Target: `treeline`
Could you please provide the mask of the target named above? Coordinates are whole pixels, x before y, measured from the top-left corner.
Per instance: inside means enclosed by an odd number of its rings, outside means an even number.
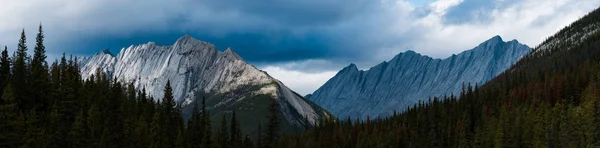
[[[367,148],[382,147],[589,147],[600,146],[600,33],[595,32],[578,44],[572,44],[568,41],[563,41],[559,44],[541,54],[530,54],[512,68],[480,87],[465,84],[461,94],[453,95],[439,98],[435,97],[425,102],[421,102],[398,114],[388,117],[362,121],[348,119],[325,121],[313,129],[300,134],[287,136],[280,141],[284,147],[320,147],[324,148],[347,147],[363,147]],[[564,30],[584,30],[571,27],[584,27],[588,25],[600,23],[600,11],[596,10]],[[552,38],[567,38],[572,34],[581,32],[562,31]]]
[[[189,120],[185,124],[181,112],[181,104],[176,103],[173,97],[170,81],[166,84],[163,98],[155,99],[147,95],[146,90],[137,91],[132,83],[124,84],[115,78],[111,78],[100,70],[89,78],[84,80],[80,73],[77,58],[67,57],[63,54],[62,58],[48,65],[46,61],[43,30],[41,24],[36,39],[33,58],[27,54],[26,38],[23,30],[16,52],[10,58],[6,46],[0,56],[0,147],[113,147],[151,147],[155,148],[168,147],[199,147],[236,148],[273,147],[278,135],[277,101],[273,101],[268,117],[270,121],[263,132],[259,134],[256,144],[247,135],[243,135],[234,111],[229,119],[223,118],[220,127],[212,128],[210,115],[203,98],[201,105],[195,104]]]

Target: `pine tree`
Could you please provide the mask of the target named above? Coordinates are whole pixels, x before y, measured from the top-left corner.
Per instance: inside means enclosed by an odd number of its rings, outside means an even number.
[[[263,133],[261,123],[258,124],[257,137],[257,144],[256,144],[258,148],[262,148],[263,146]]]
[[[42,25],[40,24],[37,36],[36,37],[36,45],[34,49],[34,53],[31,65],[32,65],[32,69],[36,70],[36,68],[43,68],[43,66],[47,65],[46,60],[47,56],[45,54],[45,47],[43,43],[44,39]],[[41,70],[43,69],[39,69],[37,70]]]
[[[271,148],[271,147],[275,147],[277,146],[276,143],[278,139],[279,133],[279,120],[277,115],[278,111],[278,105],[279,107],[277,100],[273,99],[272,100],[268,114],[268,126],[267,128],[265,140],[266,140],[265,146]]]
[[[230,141],[229,140],[229,134],[227,126],[227,121],[225,116],[224,114],[221,122],[219,131],[217,137],[217,142],[219,146],[219,148],[229,148]]]
[[[18,47],[14,58],[13,70],[13,74],[12,85],[14,86],[16,97],[17,103],[23,111],[28,111],[35,103],[28,97],[27,79],[26,81],[28,75],[27,70],[28,65],[27,65],[26,61],[28,61],[27,48],[26,43],[26,39],[24,29],[21,33],[21,37],[19,41]]]
[[[240,147],[242,146],[241,131],[239,126],[239,122],[237,121],[236,116],[235,109],[232,113],[231,124],[230,131],[231,129],[230,141],[231,147],[234,148]]]
[[[100,147],[101,145],[100,141],[99,141],[104,128],[104,123],[102,118],[102,114],[100,109],[100,105],[97,104],[99,103],[95,103],[91,105],[87,112],[88,114],[86,121],[89,128],[89,134],[90,140],[89,142],[91,147]]]
[[[197,101],[196,101],[193,107],[192,114],[191,118],[188,121],[186,132],[186,140],[188,143],[188,147],[201,147],[204,131],[202,123],[202,119],[200,111],[199,112]]]
[[[60,110],[59,112],[60,107],[54,106],[53,105],[52,110],[48,116],[48,120],[49,120],[48,124],[50,124],[50,128],[47,129],[45,135],[46,133],[46,144],[51,147],[67,147],[68,133],[69,129],[67,128],[71,125],[68,125],[64,119],[69,115],[63,114]],[[34,111],[36,110],[31,110]]]
[[[160,148],[164,147],[163,140],[168,138],[163,137],[162,131],[163,133],[162,126],[163,128],[161,117],[161,113],[156,111],[152,119],[151,128],[151,148]]]
[[[141,115],[135,123],[134,128],[134,145],[135,145],[139,147],[150,147],[150,143],[152,142],[152,132],[148,126],[149,124],[145,116]]]
[[[41,106],[48,106],[50,103],[47,92],[48,92],[49,85],[47,84],[49,76],[47,67],[45,51],[45,47],[43,43],[44,39],[43,31],[40,23],[38,34],[36,38],[36,45],[35,45],[33,58],[31,62],[31,72],[30,82],[28,83],[31,90],[31,94],[32,100]],[[42,110],[47,110],[43,108]]]
[[[165,84],[164,94],[162,102],[162,110],[163,108],[162,115],[163,119],[160,120],[165,123],[163,123],[162,131],[162,135],[163,139],[160,139],[163,141],[162,144],[167,147],[174,147],[174,140],[164,137],[176,137],[177,135],[179,124],[177,123],[178,117],[181,113],[178,113],[175,101],[173,96],[172,89],[170,82],[171,81],[167,81],[166,86]]]
[[[202,116],[201,125],[201,130],[202,128],[204,132],[202,136],[203,140],[202,141],[202,147],[207,148],[212,147],[212,134],[211,119],[209,111],[206,108],[206,100],[203,96],[202,105],[202,111],[201,118]]]
[[[11,61],[8,54],[7,48],[6,45],[4,49],[1,53],[0,58],[0,96],[2,96],[3,91],[6,86],[7,84],[8,86],[10,75],[11,77],[10,65],[11,67]]]

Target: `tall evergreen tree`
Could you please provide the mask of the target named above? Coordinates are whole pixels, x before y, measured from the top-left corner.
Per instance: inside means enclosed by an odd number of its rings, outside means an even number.
[[[263,146],[263,134],[264,136],[262,129],[261,123],[259,123],[258,126],[257,135],[257,139],[256,144],[257,142],[256,146],[259,148],[262,148]]]
[[[169,80],[168,80],[165,86],[163,99],[161,103],[162,103],[162,114],[163,119],[160,120],[164,123],[163,124],[162,137],[176,137],[178,131],[179,125],[178,121],[180,114],[178,111],[177,104],[176,104],[174,99],[171,85]],[[162,139],[162,144],[167,147],[174,147],[175,144],[173,139],[165,138]]]
[[[16,53],[13,58],[14,59],[13,70],[13,75],[12,84],[15,89],[17,103],[23,111],[28,111],[35,104],[28,95],[29,95],[27,85],[26,87],[27,81],[27,75],[28,77],[27,68],[28,66],[26,62],[28,61],[26,38],[24,30],[22,30],[21,35]]]
[[[229,148],[230,146],[229,136],[229,132],[227,126],[227,121],[225,115],[223,115],[219,130],[217,137],[218,148]]]
[[[163,140],[168,138],[163,137],[163,132],[162,128],[163,128],[161,117],[161,113],[157,111],[154,115],[152,119],[151,128],[151,142],[150,147],[153,148],[160,148],[164,147]]]
[[[9,82],[9,79],[11,75],[10,67],[11,65],[11,61],[8,54],[7,47],[5,46],[3,51],[1,52],[0,59],[0,96],[2,96],[3,91],[6,86]]]
[[[232,148],[237,148],[242,146],[241,132],[239,123],[236,117],[236,115],[235,108],[232,112],[232,116],[230,126],[231,124],[230,131],[230,143]]]
[[[272,100],[267,117],[268,119],[268,125],[267,130],[265,135],[266,135],[265,139],[266,141],[265,146],[271,148],[271,147],[275,147],[277,146],[276,143],[278,139],[279,133],[279,126],[278,111],[279,104],[278,104],[277,100],[273,99]]]
[[[202,128],[204,132],[202,136],[203,140],[202,141],[202,147],[207,148],[212,147],[212,132],[211,119],[210,114],[206,107],[206,101],[205,97],[203,97],[202,104],[201,117],[202,115],[201,126],[201,130]]]
[[[201,147],[204,131],[202,124],[201,126],[202,119],[200,111],[198,108],[198,104],[196,100],[195,102],[190,119],[188,119],[188,122],[186,130],[186,139],[188,143],[187,146],[190,147]]]
[[[87,112],[88,115],[86,121],[89,128],[89,135],[90,139],[89,144],[92,147],[100,147],[100,140],[103,129],[104,129],[102,115],[100,108],[100,106],[98,103],[94,103],[89,108]]]
[[[32,100],[41,106],[47,106],[51,103],[48,99],[48,95],[47,93],[49,88],[48,81],[49,77],[48,72],[45,52],[46,54],[44,43],[43,45],[44,37],[43,31],[41,23],[36,37],[36,42],[34,50],[34,54],[31,63],[31,76],[29,84],[29,88],[32,90],[31,93]]]

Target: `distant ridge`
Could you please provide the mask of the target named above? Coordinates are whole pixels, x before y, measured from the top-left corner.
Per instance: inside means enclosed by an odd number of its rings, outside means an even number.
[[[342,69],[322,86],[310,95],[310,99],[340,118],[353,117],[361,118],[391,115],[395,111],[400,111],[416,103],[420,100],[426,100],[430,97],[435,96],[458,94],[463,84],[472,83],[472,85],[484,83],[507,69],[522,57],[531,51],[529,47],[514,40],[506,42],[499,36],[494,36],[474,48],[449,57],[444,59],[436,59],[419,54],[411,50],[399,54],[389,61],[385,61],[365,71],[356,69],[356,65],[352,64]]]

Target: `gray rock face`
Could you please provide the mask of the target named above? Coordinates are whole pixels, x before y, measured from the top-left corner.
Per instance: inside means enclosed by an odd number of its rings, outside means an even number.
[[[420,100],[426,100],[430,97],[456,94],[460,93],[463,84],[483,84],[508,68],[531,50],[528,46],[521,44],[515,40],[504,42],[498,35],[473,48],[445,59],[434,59],[430,57],[421,55],[413,51],[408,51],[397,55],[388,62],[383,62],[365,71],[357,69],[356,65],[352,64],[344,68],[311,95],[310,99],[336,116],[343,119],[349,117],[365,119],[369,116],[373,117],[390,115],[395,111],[400,111],[416,103]]]
[[[305,124],[313,124],[325,115],[325,111],[295,93],[279,81],[273,78],[266,73],[245,62],[242,58],[230,49],[223,52],[216,50],[215,46],[209,43],[197,40],[188,35],[180,38],[172,46],[159,46],[152,42],[136,46],[132,46],[123,49],[115,56],[105,51],[100,52],[93,56],[80,60],[82,78],[88,78],[100,70],[125,83],[132,83],[139,89],[145,88],[149,95],[157,99],[162,99],[164,85],[170,79],[176,101],[181,102],[185,108],[197,99],[201,99],[202,96],[206,97],[211,113],[218,115],[229,113],[233,110],[242,110],[246,113],[254,112],[262,114],[268,108],[260,107],[271,102],[267,98],[276,99],[280,105],[280,110],[288,124],[301,127]],[[242,123],[261,122],[257,121],[241,121]],[[255,115],[261,117],[266,115]]]

